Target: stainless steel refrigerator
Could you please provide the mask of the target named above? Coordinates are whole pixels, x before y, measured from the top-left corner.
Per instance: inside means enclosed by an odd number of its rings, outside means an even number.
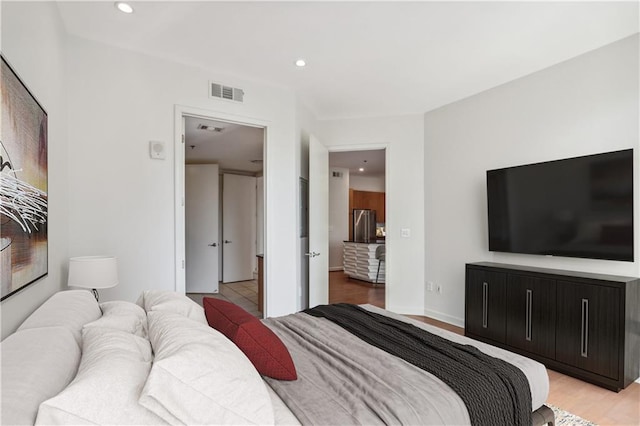
[[[367,243],[376,241],[376,211],[368,209],[353,209],[353,238],[354,242],[363,242]]]

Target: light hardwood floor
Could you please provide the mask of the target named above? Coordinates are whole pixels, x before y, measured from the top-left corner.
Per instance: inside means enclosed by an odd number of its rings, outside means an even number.
[[[550,389],[548,403],[554,405],[600,425],[640,425],[640,383],[635,383],[618,393],[610,391],[551,370],[547,370],[550,382]],[[344,302],[360,304],[367,303],[384,308],[384,286],[375,286],[366,283],[348,279],[342,271],[329,273],[330,288],[329,295],[330,303]],[[464,329],[423,316],[410,316],[410,317],[460,334],[464,334]]]

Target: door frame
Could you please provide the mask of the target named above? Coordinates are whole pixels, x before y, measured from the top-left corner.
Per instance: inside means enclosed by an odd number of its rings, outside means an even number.
[[[368,144],[351,144],[327,146],[329,153],[334,152],[369,151],[384,149],[385,153],[385,226],[386,234],[389,235],[389,230],[387,225],[394,216],[389,207],[389,198],[390,180],[389,169],[391,150],[391,144],[387,143],[372,143]],[[385,240],[385,250],[386,254],[385,261],[385,307],[389,306],[389,295],[392,288],[388,285],[392,280],[393,273],[392,262],[388,259],[393,259],[392,240],[387,237]]]
[[[185,295],[186,289],[185,258],[186,260],[185,215],[184,205],[185,197],[185,155],[183,135],[183,118],[192,117],[227,122],[246,126],[262,128],[264,132],[263,151],[263,166],[264,186],[263,200],[265,207],[268,195],[267,186],[267,175],[264,171],[267,167],[267,151],[270,138],[270,125],[268,121],[216,111],[176,104],[174,108],[174,207],[175,221],[174,225],[175,239],[174,257],[175,263],[175,292]],[[265,268],[264,275],[264,290],[266,294],[269,263],[266,251],[268,246],[269,236],[268,230],[265,226],[264,233]],[[262,312],[267,313],[267,299],[265,296]],[[264,209],[264,220],[267,224],[268,210]]]

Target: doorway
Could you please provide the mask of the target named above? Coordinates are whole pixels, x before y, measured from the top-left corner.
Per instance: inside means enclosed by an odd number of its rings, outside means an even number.
[[[386,225],[386,148],[354,151],[329,151],[329,303],[341,302],[359,304],[368,303],[384,308],[386,292]],[[358,231],[354,236],[354,229],[367,231],[367,235],[362,235]],[[364,214],[370,226],[364,226]],[[354,222],[354,210],[357,215]]]
[[[260,318],[264,308],[260,302],[264,288],[258,285],[258,255],[264,255],[264,164],[265,128],[258,126],[183,113],[185,189],[184,195],[185,225],[185,266],[184,270],[185,292],[199,303],[204,296],[220,298],[234,303]]]

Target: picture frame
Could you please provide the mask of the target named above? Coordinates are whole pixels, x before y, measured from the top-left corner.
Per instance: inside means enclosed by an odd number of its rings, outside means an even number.
[[[8,62],[3,54],[1,58],[0,83],[0,96],[2,104],[0,124],[0,284],[1,296],[0,300],[4,300],[44,277],[48,274],[48,116],[46,111]]]

